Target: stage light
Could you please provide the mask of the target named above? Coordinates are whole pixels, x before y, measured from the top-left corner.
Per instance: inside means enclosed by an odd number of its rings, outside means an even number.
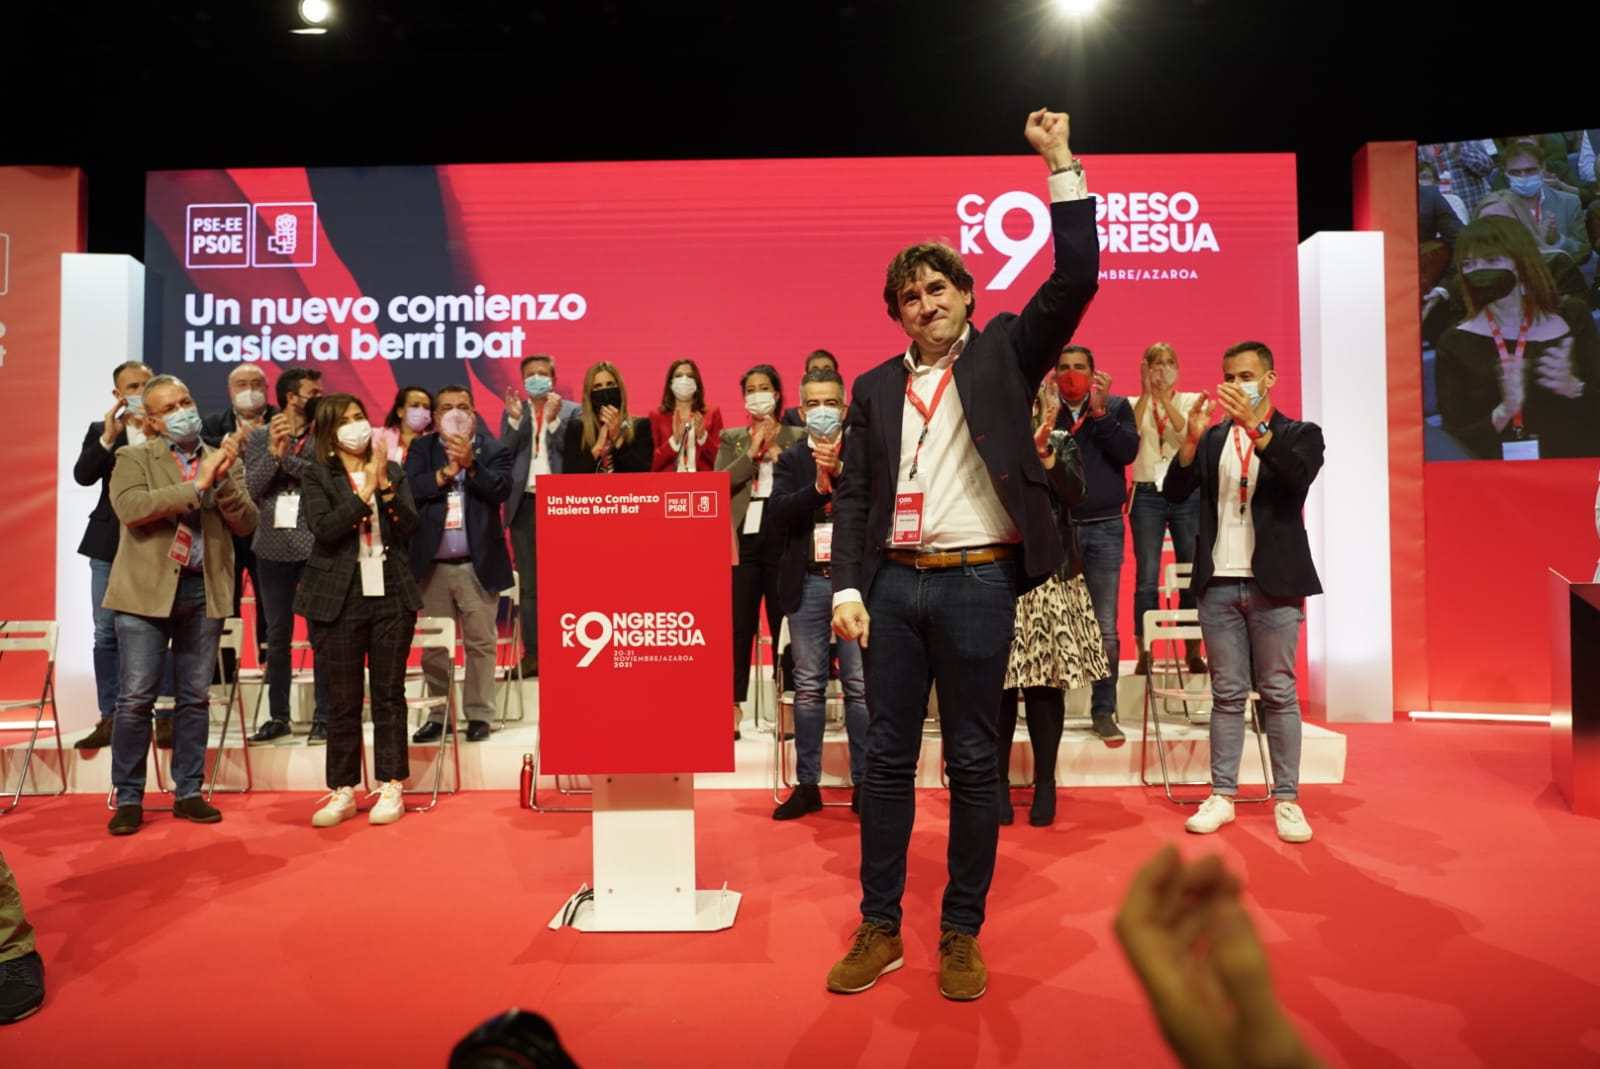
[[[1449,721],[1515,723],[1548,726],[1552,723],[1550,715],[1526,714],[1508,714],[1465,712],[1431,711],[1410,711],[1407,716],[1414,721]]]
[[[1056,6],[1061,13],[1074,17],[1083,18],[1094,12],[1098,4],[1098,0],[1056,0]]]
[[[300,0],[299,11],[302,20],[311,26],[319,26],[327,21],[332,13],[332,9],[327,0]]]

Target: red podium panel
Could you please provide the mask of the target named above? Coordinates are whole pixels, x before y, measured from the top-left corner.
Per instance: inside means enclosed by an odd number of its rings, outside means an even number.
[[[724,772],[734,769],[729,708],[731,701],[731,571],[728,554],[728,478],[724,472],[544,476],[538,480],[537,555],[541,771],[550,775]]]

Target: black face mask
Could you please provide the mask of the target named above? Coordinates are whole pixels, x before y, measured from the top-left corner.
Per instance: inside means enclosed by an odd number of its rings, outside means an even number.
[[[591,404],[596,416],[606,406],[616,407],[620,411],[622,403],[620,387],[595,388],[591,392]]]
[[[1513,270],[1498,268],[1487,268],[1463,272],[1462,281],[1479,306],[1491,303],[1504,297],[1513,292],[1517,284],[1516,274]]]

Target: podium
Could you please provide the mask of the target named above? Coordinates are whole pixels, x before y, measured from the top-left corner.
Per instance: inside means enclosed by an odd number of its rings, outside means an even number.
[[[568,899],[549,924],[587,931],[712,931],[732,926],[741,895],[728,889],[698,890],[695,871],[694,774],[734,770],[733,743],[728,715],[732,656],[729,485],[725,472],[542,476],[536,499],[541,772],[588,776],[593,784],[593,882]]]
[[[1552,769],[1555,782],[1573,811],[1581,815],[1600,817],[1600,656],[1600,583],[1573,583],[1552,569],[1549,574],[1552,686],[1551,691]]]

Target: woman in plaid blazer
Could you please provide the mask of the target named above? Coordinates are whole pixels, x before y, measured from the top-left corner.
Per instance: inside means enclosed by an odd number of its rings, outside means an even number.
[[[317,462],[307,466],[303,484],[304,508],[315,542],[297,591],[294,610],[306,618],[316,661],[325,674],[330,700],[326,770],[330,795],[311,820],[315,827],[331,827],[356,814],[354,787],[359,780],[364,671],[369,672],[378,801],[369,813],[370,824],[394,823],[402,814],[401,784],[409,776],[404,674],[421,599],[409,561],[409,546],[419,518],[403,468],[372,448],[372,429],[362,401],[347,393],[325,396],[318,405],[313,443]]]

